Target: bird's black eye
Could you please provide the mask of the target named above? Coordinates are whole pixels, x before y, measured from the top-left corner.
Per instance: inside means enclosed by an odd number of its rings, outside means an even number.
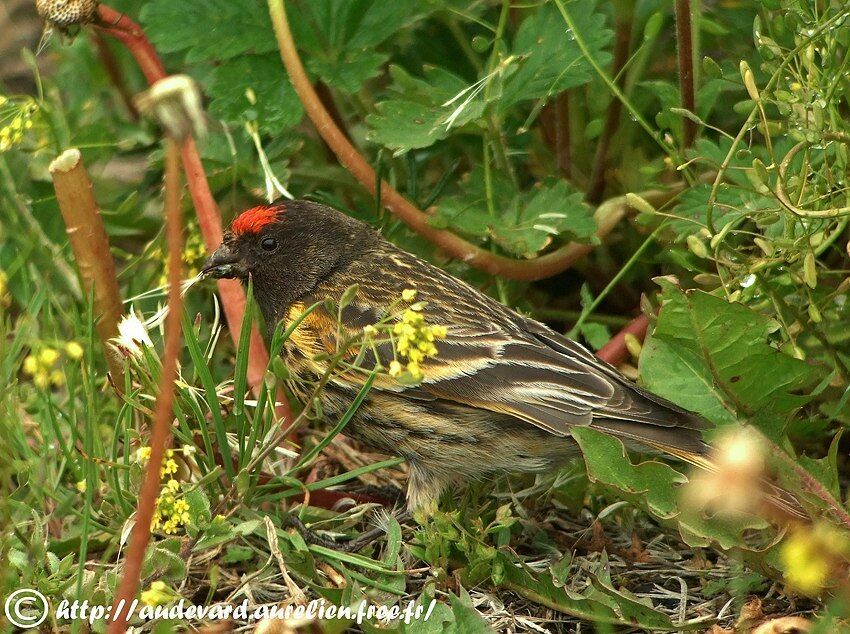
[[[261,239],[260,245],[264,250],[269,252],[273,251],[277,248],[278,244],[277,240],[273,237],[268,236]]]

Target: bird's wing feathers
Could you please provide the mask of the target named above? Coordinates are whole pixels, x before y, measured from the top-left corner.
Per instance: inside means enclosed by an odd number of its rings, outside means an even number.
[[[416,260],[413,266],[427,267],[427,275],[387,281],[363,289],[341,315],[346,329],[357,330],[377,322],[388,305],[399,297],[403,288],[413,286],[417,291],[416,300],[427,302],[423,312],[427,323],[446,326],[447,336],[437,342],[438,355],[423,362],[424,381],[416,387],[403,387],[387,376],[375,381],[374,388],[399,392],[410,398],[447,400],[516,417],[557,435],[568,435],[571,425],[591,425],[620,436],[661,446],[672,445],[700,452],[703,446],[696,431],[706,426],[700,418],[639,388],[581,346],[561,336],[542,324],[521,316],[436,268]],[[393,358],[392,347],[385,345],[377,348],[379,360],[386,367]],[[376,275],[361,271],[361,279],[382,280]]]

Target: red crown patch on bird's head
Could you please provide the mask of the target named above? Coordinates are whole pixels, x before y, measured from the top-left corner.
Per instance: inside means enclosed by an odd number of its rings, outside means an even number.
[[[283,205],[264,205],[249,209],[240,214],[232,223],[231,230],[236,235],[259,233],[264,227],[277,221],[284,210]]]

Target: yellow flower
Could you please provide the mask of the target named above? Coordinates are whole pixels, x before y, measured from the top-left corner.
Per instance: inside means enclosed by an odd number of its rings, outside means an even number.
[[[417,291],[409,288],[402,291],[402,299],[407,302],[413,301],[415,299]]]
[[[48,387],[50,383],[50,377],[48,373],[44,371],[40,370],[33,376],[33,381],[36,387],[43,389]]]
[[[82,346],[78,343],[74,341],[71,341],[66,344],[65,348],[65,352],[69,358],[75,361],[79,360],[83,357],[84,353]]]
[[[178,470],[178,464],[174,459],[169,457],[163,463],[161,467],[160,473],[160,477],[165,477],[166,475],[175,474]]]
[[[143,591],[140,596],[141,602],[149,606],[154,606],[163,605],[173,600],[174,595],[163,581],[153,581],[148,590]]]
[[[55,386],[59,387],[65,384],[65,377],[64,373],[60,370],[55,370],[50,373],[50,383]]]
[[[87,488],[87,481],[85,480],[81,480],[76,483],[76,487],[79,492],[84,493],[86,492]]]
[[[8,292],[8,277],[4,271],[0,270],[0,308],[6,307],[11,304],[11,297]]]
[[[415,380],[420,380],[424,377],[422,369],[420,364],[428,359],[437,355],[439,351],[433,341],[445,338],[447,330],[444,326],[428,325],[421,311],[426,304],[422,302],[408,307],[402,314],[400,320],[393,325],[392,333],[398,336],[396,343],[396,350],[399,355],[407,360],[406,371]],[[399,376],[402,372],[401,368],[404,367],[401,362],[395,362],[390,371],[391,376]],[[409,295],[410,300],[416,295]],[[408,298],[403,295],[404,300]]]
[[[787,538],[781,547],[780,555],[785,571],[785,578],[789,585],[803,593],[811,595],[820,593],[828,579],[830,568],[830,563],[817,539],[813,539],[812,531],[798,530]]]
[[[29,355],[24,359],[23,368],[24,373],[30,376],[34,376],[37,372],[39,367],[38,361],[35,356]]]
[[[151,447],[147,446],[144,446],[137,449],[136,454],[136,461],[140,463],[144,462],[150,459],[151,453]]]
[[[45,348],[40,352],[38,356],[38,360],[40,364],[49,368],[50,367],[55,364],[59,357],[59,353],[55,350],[51,348]]]

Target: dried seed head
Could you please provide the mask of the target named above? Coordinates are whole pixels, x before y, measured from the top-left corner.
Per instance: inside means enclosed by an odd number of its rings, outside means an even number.
[[[169,135],[180,141],[190,134],[202,135],[206,129],[206,122],[199,89],[193,79],[186,75],[172,75],[159,80],[146,91],[136,97],[136,104],[140,111],[156,118]]]
[[[35,4],[39,15],[52,25],[64,27],[92,22],[97,12],[98,6],[97,0],[36,0]]]

